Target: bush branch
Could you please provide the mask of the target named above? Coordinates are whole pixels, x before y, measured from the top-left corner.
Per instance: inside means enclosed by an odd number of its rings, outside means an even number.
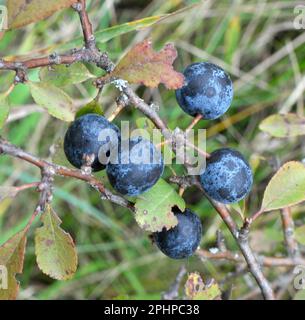
[[[79,61],[83,61],[95,63],[99,67],[109,73],[113,70],[114,65],[106,53],[101,53],[96,46],[92,27],[86,9],[86,0],[81,0],[73,7],[79,14],[84,37],[85,48],[78,50],[74,50],[72,54],[63,56],[53,55],[43,58],[33,59],[22,62],[11,62],[0,60],[0,69],[5,70],[12,70],[16,71],[16,77],[15,82],[22,82],[26,81],[26,69],[47,66],[54,64],[70,64]],[[0,140],[0,150],[4,153],[24,160],[38,167],[43,170],[48,169],[53,170],[53,175],[72,177],[86,182],[100,192],[103,198],[124,206],[134,211],[134,205],[122,197],[113,194],[108,190],[106,190],[103,184],[93,176],[85,173],[80,170],[74,170],[59,166],[36,157],[1,139]],[[209,200],[226,224],[238,244],[243,255],[248,265],[249,270],[257,282],[265,299],[273,299],[273,293],[271,287],[261,271],[260,266],[253,253],[249,245],[247,228],[239,230],[226,207],[209,199]],[[171,139],[172,135],[165,124],[156,111],[147,104],[139,97],[136,94],[128,84],[120,87],[121,91],[128,97],[129,103],[141,111],[160,129],[167,140]],[[192,125],[196,125],[197,118]]]
[[[215,201],[211,199],[206,195],[207,198],[213,206],[227,226],[236,241],[247,264],[250,272],[255,279],[260,288],[264,298],[268,300],[273,300],[274,296],[273,291],[268,281],[265,277],[257,260],[249,244],[248,236],[249,234],[249,225],[245,224],[242,229],[239,230],[229,211],[226,206]],[[176,183],[180,185],[186,185],[190,186],[195,185],[201,190],[203,190],[198,180],[194,177],[178,177],[176,176],[171,178],[171,181]]]
[[[305,259],[300,257],[295,259],[288,257],[271,257],[259,255],[257,257],[259,264],[265,267],[293,267],[297,265],[305,265]],[[234,263],[243,264],[245,261],[243,257],[238,253],[233,252],[229,251],[213,253],[207,250],[200,249],[195,252],[199,257],[203,259],[216,260],[216,261],[220,260],[229,261]]]
[[[86,173],[81,170],[74,169],[70,169],[50,162],[37,157],[23,150],[1,138],[0,139],[0,152],[23,160],[34,165],[39,168],[44,172],[47,171],[51,171],[53,175],[75,178],[76,179],[81,180],[87,183],[101,194],[103,198],[120,205],[130,209],[130,210],[134,211],[134,205],[122,197],[114,194],[112,192],[105,188],[104,184],[92,175]]]

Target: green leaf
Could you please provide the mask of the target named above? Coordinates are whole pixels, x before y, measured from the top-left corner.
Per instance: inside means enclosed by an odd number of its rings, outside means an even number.
[[[302,226],[301,226],[295,229],[295,238],[300,244],[305,245],[305,225],[304,225]]]
[[[83,107],[78,110],[76,114],[75,118],[78,118],[86,114],[93,113],[101,115],[105,115],[104,114],[103,110],[100,104],[95,100],[93,100]]]
[[[0,94],[0,128],[2,128],[6,121],[9,114],[9,110],[10,108],[8,100],[5,94]]]
[[[23,267],[25,250],[26,240],[26,233],[27,229],[24,229],[12,237],[0,247],[0,267],[1,265],[0,279],[2,279],[0,289],[0,300],[12,300],[16,299],[19,289],[19,282],[15,279],[16,274],[22,273]]]
[[[175,71],[173,67],[173,63],[177,57],[177,52],[175,48],[172,44],[167,44],[160,52],[155,52],[152,47],[152,42],[147,39],[142,42],[134,46],[119,62],[109,77],[121,78],[133,84],[143,84],[148,87],[155,88],[162,82],[168,89],[177,89],[183,86],[184,80],[183,74]]]
[[[137,30],[141,28],[145,28],[149,27],[153,25],[162,19],[163,19],[168,15],[159,15],[157,16],[153,16],[142,19],[136,20],[132,22],[122,23],[124,24],[114,26],[109,28],[98,31],[95,34],[96,39],[97,43],[104,43],[114,38],[125,34],[129,32]],[[63,44],[58,47],[62,50],[69,50],[75,47],[81,46],[83,43],[83,38],[79,37],[66,44]]]
[[[42,20],[48,17],[57,11],[61,9],[66,8],[70,6],[79,0],[47,0],[49,1],[41,0],[7,0],[8,16],[8,20],[9,28],[12,29],[19,28],[28,24]]]
[[[183,199],[179,195],[173,187],[166,182],[164,180],[160,179],[155,186],[141,196],[137,198],[135,205],[136,212],[135,214],[135,218],[137,222],[142,229],[146,231],[153,232],[162,231],[163,228],[170,229],[177,225],[178,221],[172,211],[173,206],[177,206],[181,211],[185,211],[185,203]]]
[[[170,15],[162,14],[164,15],[159,15],[148,17],[147,17],[130,22],[124,23],[120,25],[118,25],[102,30],[96,32],[96,41],[99,43],[104,43],[114,38],[132,31],[138,30],[143,28],[147,28],[155,24]]]
[[[89,79],[94,77],[89,71],[84,64],[80,63],[76,63],[69,66],[61,65],[52,66],[51,68],[46,67],[41,69],[39,75],[41,81],[45,82],[50,83],[58,87],[62,87],[68,85],[81,83]]]
[[[268,117],[261,122],[259,127],[262,131],[266,132],[272,136],[278,138],[293,137],[303,135],[305,135],[305,117],[301,117],[297,115],[292,113],[286,114],[278,114],[272,115]]]
[[[77,268],[77,255],[74,243],[70,235],[60,228],[61,221],[57,215],[49,205],[41,218],[43,226],[37,229],[35,233],[35,250],[38,266],[43,272],[52,278],[59,280],[66,280],[72,278]]]
[[[264,211],[269,211],[291,206],[299,203],[305,200],[305,166],[300,162],[292,161],[283,165],[273,177],[267,186],[264,195],[261,209]]]
[[[211,281],[209,285],[205,285],[203,280],[200,275],[196,272],[194,272],[189,274],[187,281],[185,285],[185,293],[188,299],[193,300],[213,300],[221,296],[221,292],[217,283],[213,280]]]
[[[72,100],[64,91],[57,87],[49,83],[41,82],[29,82],[31,93],[35,102],[47,110],[49,114],[61,120],[70,122],[74,120],[75,113]]]
[[[148,17],[125,23],[111,27],[95,32],[95,36],[96,38],[97,44],[101,44],[127,33],[141,29],[150,27],[160,22],[165,22],[172,18],[176,18],[179,14],[183,20],[186,12],[196,9],[200,4],[194,4],[196,5],[191,5],[184,8],[178,10],[169,14],[159,15]],[[58,46],[53,46],[52,49],[59,48],[64,51],[72,49],[79,46],[83,45],[83,37],[79,37],[67,43],[61,44]],[[172,20],[175,21],[175,19]]]

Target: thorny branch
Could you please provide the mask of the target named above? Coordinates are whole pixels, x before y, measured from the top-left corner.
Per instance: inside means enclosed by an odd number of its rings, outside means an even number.
[[[107,53],[101,53],[96,45],[93,29],[86,10],[86,0],[80,0],[72,6],[79,14],[84,37],[84,48],[73,50],[70,54],[64,55],[59,55],[55,53],[47,57],[32,59],[25,61],[7,61],[0,59],[0,70],[12,70],[16,72],[15,83],[18,83],[27,81],[26,73],[28,69],[47,66],[51,66],[57,64],[71,64],[80,61],[93,63],[108,73],[112,71],[114,67],[114,63],[109,59]],[[19,158],[36,166],[42,170],[42,180],[40,186],[41,195],[39,203],[33,217],[40,213],[51,198],[52,179],[54,175],[75,178],[84,181],[100,192],[102,199],[106,199],[134,211],[134,205],[122,197],[114,194],[107,190],[102,183],[92,175],[81,170],[69,169],[38,158],[30,154],[0,138],[0,151],[11,156]],[[271,287],[261,270],[260,264],[271,266],[280,265],[292,265],[291,258],[265,258],[256,257],[249,245],[248,234],[249,236],[249,224],[245,224],[242,229],[238,229],[236,224],[227,208],[223,205],[216,202],[211,199],[208,199],[216,210],[229,229],[238,244],[242,254],[243,258],[229,255],[227,251],[218,253],[218,255],[232,261],[239,262],[244,258],[252,275],[258,284],[265,299],[273,299],[274,295]],[[131,104],[145,115],[162,131],[165,139],[169,140],[173,137],[171,132],[155,110],[142,100],[126,82],[121,81],[118,86],[125,98],[125,104]],[[202,189],[195,177],[173,177],[171,181],[178,184],[184,188],[194,185]],[[103,83],[96,80],[96,84],[101,90]],[[195,118],[190,127],[195,125],[200,119]],[[199,251],[199,255],[204,256],[203,252]],[[209,255],[209,258],[217,258],[214,256]],[[298,261],[294,259],[294,264]],[[207,258],[207,251],[205,255]],[[288,244],[288,238],[286,240]]]

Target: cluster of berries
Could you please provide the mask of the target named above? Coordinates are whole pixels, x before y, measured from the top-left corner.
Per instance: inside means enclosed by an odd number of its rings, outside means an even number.
[[[137,196],[147,191],[154,186],[163,174],[164,163],[161,152],[149,141],[141,137],[124,140],[117,126],[110,122],[102,116],[97,114],[86,114],[76,119],[69,128],[65,136],[64,145],[64,151],[70,163],[79,169],[88,164],[95,171],[106,170],[109,181],[115,190],[123,195],[132,196]],[[185,80],[184,86],[176,91],[176,97],[179,105],[187,113],[192,116],[202,115],[204,119],[214,120],[220,117],[227,111],[231,104],[233,97],[233,86],[230,77],[220,67],[208,62],[203,62],[189,65],[184,72]],[[250,192],[253,181],[252,171],[248,163],[238,151],[227,148],[222,148],[211,153],[206,162],[206,168],[199,178],[206,195],[216,201],[226,204],[237,202],[244,198]],[[169,230],[154,233],[153,237],[160,250],[166,255],[175,259],[187,258],[193,254],[200,242],[202,231],[202,227],[199,217],[187,208],[184,213],[174,208],[174,213],[178,220],[177,226]]]

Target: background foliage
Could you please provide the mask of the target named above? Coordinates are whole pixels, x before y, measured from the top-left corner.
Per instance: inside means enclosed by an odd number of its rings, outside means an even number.
[[[294,8],[300,1],[243,1],[209,0],[205,1],[155,0],[151,1],[131,0],[89,1],[89,13],[95,28],[100,49],[107,50],[115,62],[135,44],[151,36],[156,49],[160,49],[166,42],[173,42],[178,50],[179,56],[175,63],[177,70],[183,70],[185,66],[192,62],[207,60],[220,65],[230,73],[234,81],[235,95],[232,106],[227,114],[218,121],[201,121],[195,128],[208,128],[207,152],[223,146],[235,147],[249,159],[255,173],[254,187],[249,199],[236,208],[235,220],[240,221],[240,214],[255,212],[260,208],[265,188],[269,180],[281,165],[290,160],[302,161],[304,157],[304,139],[300,132],[288,138],[275,138],[259,129],[261,122],[269,116],[281,112],[293,112],[302,118],[304,111],[305,31],[293,28]],[[101,201],[98,194],[79,181],[56,178],[53,205],[62,220],[61,227],[71,234],[77,245],[79,265],[75,278],[62,282],[52,280],[41,273],[36,264],[33,244],[35,233],[30,231],[23,274],[19,278],[22,284],[19,298],[24,299],[82,299],[86,298],[109,299],[116,298],[159,299],[162,292],[168,289],[183,262],[171,260],[162,255],[151,243],[147,235],[140,229],[129,211],[105,201]],[[29,87],[19,84],[10,96],[11,109],[7,124],[3,127],[1,135],[30,152],[46,158],[52,156],[54,161],[60,163],[64,161],[59,145],[67,127],[66,123],[51,117],[35,104],[31,96]],[[2,56],[50,53],[54,51],[61,52],[81,43],[78,16],[70,9],[59,12],[45,20],[18,30],[7,32],[0,42],[0,52]],[[19,194],[15,201],[8,196],[0,202],[0,243],[23,228],[32,212],[38,197],[31,189]],[[208,202],[199,192],[189,189],[184,196],[186,203],[202,218],[204,230],[201,247],[207,249],[215,246],[216,230],[222,229],[230,249],[237,250],[236,245],[221,220]],[[251,244],[256,251],[269,255],[285,254],[279,211],[269,212],[252,227]],[[186,128],[191,120],[178,106],[173,92],[161,86],[157,89],[138,89],[144,100],[159,103],[161,117],[167,120],[170,128]],[[4,156],[0,160],[0,182],[6,186],[33,182],[39,180],[39,171],[23,162]],[[226,289],[231,288],[232,280],[225,281],[228,273],[236,270],[235,264],[203,260],[195,256],[186,262],[187,272],[198,270],[204,279],[213,278]],[[293,274],[282,268],[269,268],[264,270],[270,280],[280,287],[278,298],[289,299],[296,295],[292,287]],[[97,93],[90,80],[72,87],[70,83],[64,88],[80,107],[91,100]],[[243,275],[233,279],[232,298],[255,298],[255,283],[249,275]],[[199,3],[200,7],[183,11],[166,19],[152,18],[144,20],[144,25],[159,21],[151,27],[128,33],[132,25],[126,23],[122,28],[103,29],[139,19],[171,13],[185,7]],[[115,108],[114,102],[118,92],[112,87],[107,87],[100,100],[107,115]],[[117,120],[129,120],[135,127],[142,115],[136,110],[126,109]],[[293,207],[293,215],[297,228],[305,224],[304,204]],[[1,72],[0,83],[1,92],[6,91],[14,76],[13,72]],[[39,79],[39,70],[32,70],[29,78],[34,81]],[[304,244],[304,233],[299,231],[296,238]],[[183,173],[179,166],[172,166],[178,175]],[[92,74],[100,73],[91,66],[87,66]],[[106,182],[105,172],[97,175]],[[170,168],[166,169],[165,178],[171,174]],[[265,126],[273,128],[271,120]]]

